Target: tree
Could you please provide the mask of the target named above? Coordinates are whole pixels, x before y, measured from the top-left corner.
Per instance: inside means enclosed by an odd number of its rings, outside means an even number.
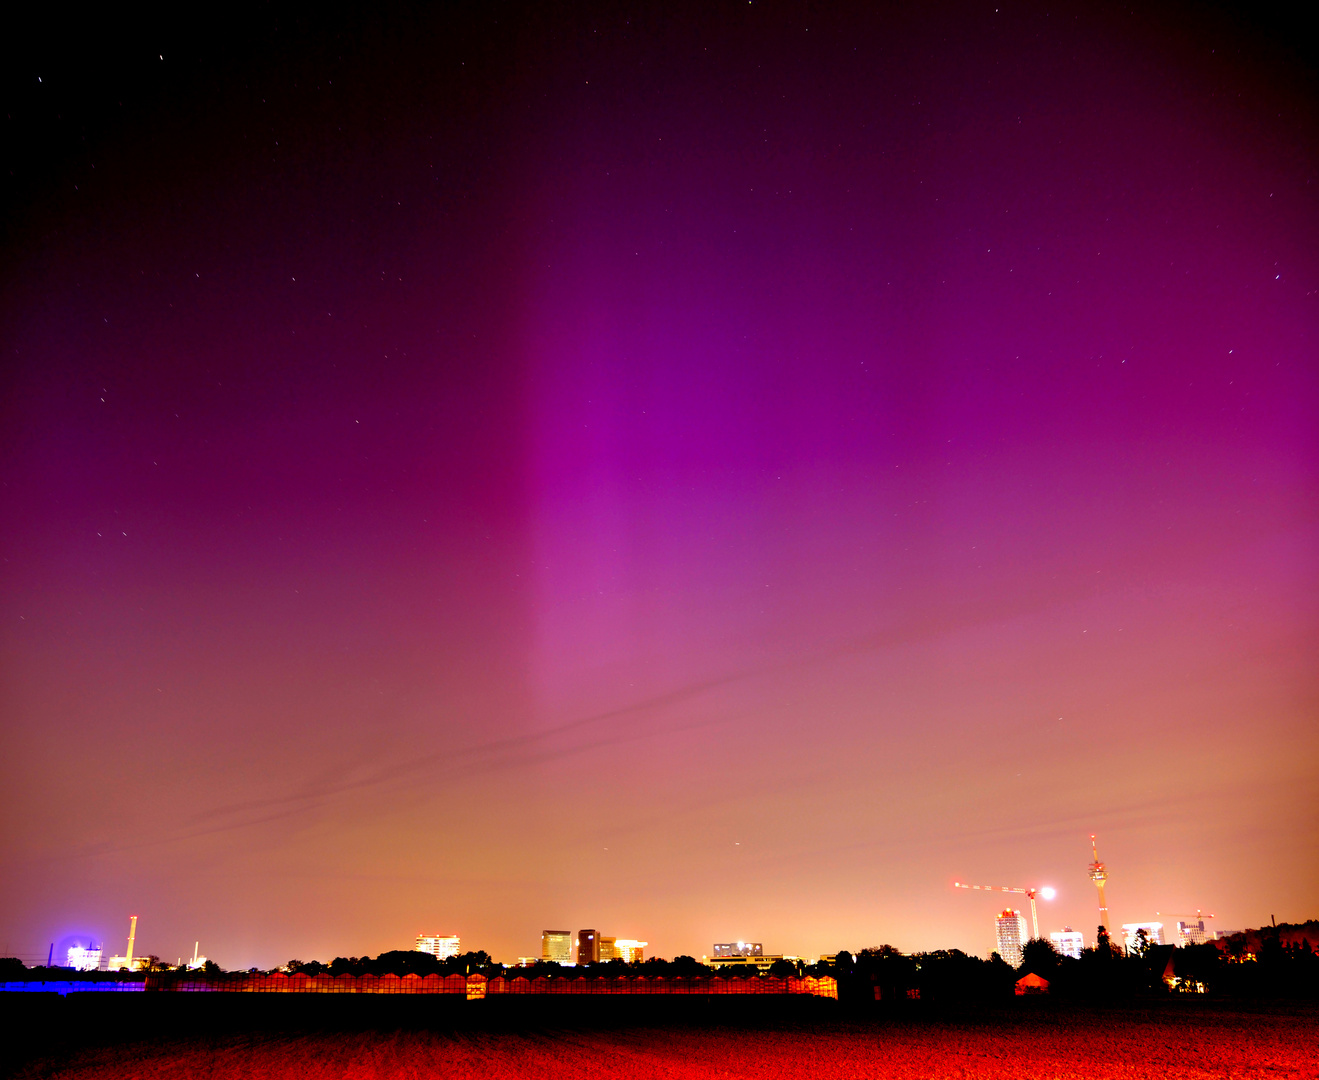
[[[1097,927],[1095,951],[1097,957],[1104,959],[1108,959],[1112,957],[1114,953],[1114,948],[1111,942],[1108,930],[1102,923]]]
[[[1023,974],[1029,972],[1050,980],[1058,965],[1059,955],[1050,939],[1032,938],[1022,946],[1023,959],[1020,969]]]
[[[214,976],[222,974],[222,970],[216,962],[207,959],[202,967],[203,973],[208,976]]]
[[[848,981],[852,993],[862,993],[866,998],[873,999],[873,988],[879,988],[882,1001],[906,997],[909,990],[916,988],[917,959],[903,954],[888,944],[861,950],[854,958],[844,952],[838,955],[835,971],[841,985],[854,971],[857,982]]]
[[[1146,928],[1141,927],[1137,929],[1133,950],[1137,956],[1144,958],[1149,951],[1151,944]]]
[[[915,962],[914,982],[920,989],[922,999],[939,1000],[992,1000],[1011,995],[1017,974],[998,958],[993,962],[974,957],[954,949],[921,954],[913,958]]]
[[[1174,956],[1174,973],[1180,981],[1179,988],[1184,990],[1201,991],[1211,988],[1217,980],[1223,961],[1221,952],[1211,941],[1200,944],[1192,944],[1178,949]]]
[[[478,973],[495,965],[491,956],[483,950],[476,950],[462,954],[455,959],[462,965],[462,973],[468,975]]]
[[[790,961],[781,957],[774,961],[769,970],[769,975],[773,977],[784,978],[796,977],[798,973],[796,965]]]
[[[674,958],[669,965],[669,972],[675,976],[684,976],[691,977],[709,974],[709,969],[703,965],[692,956],[681,955]]]

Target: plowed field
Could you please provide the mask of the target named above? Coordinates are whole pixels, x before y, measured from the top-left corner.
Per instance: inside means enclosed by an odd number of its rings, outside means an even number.
[[[782,1077],[911,1078],[1157,1080],[1319,1076],[1319,1010],[1303,1008],[1274,1011],[1167,1011],[984,1017],[961,1020],[844,1021],[765,1030],[712,1026],[602,1030],[450,1031],[357,1031],[341,1033],[236,1033],[91,1046],[30,1060],[17,1074],[24,1077],[165,1078],[308,1080],[443,1077],[504,1078],[778,1078]]]

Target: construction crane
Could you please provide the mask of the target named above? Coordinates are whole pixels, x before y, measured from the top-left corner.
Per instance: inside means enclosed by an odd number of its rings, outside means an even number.
[[[1046,900],[1052,900],[1056,894],[1052,887],[1031,888],[972,885],[959,882],[953,882],[955,887],[976,891],[1011,893],[1024,895],[1029,899],[1032,919],[1033,936],[1039,939],[1039,932],[1036,901],[1037,895]]]
[[[1091,837],[1094,860],[1089,868],[1089,876],[1096,885],[1098,890],[1100,921],[1106,931],[1110,930],[1109,916],[1104,893],[1104,887],[1108,876],[1106,871],[1105,864],[1099,861],[1097,854],[1096,838],[1093,833]]]

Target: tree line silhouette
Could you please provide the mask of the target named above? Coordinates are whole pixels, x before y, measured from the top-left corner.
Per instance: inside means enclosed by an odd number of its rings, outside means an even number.
[[[1023,946],[1023,962],[1014,969],[995,952],[987,961],[955,949],[906,954],[888,945],[841,952],[829,960],[811,964],[778,958],[765,974],[776,977],[831,976],[838,980],[840,997],[852,1000],[992,1001],[1013,997],[1018,979],[1031,973],[1049,982],[1049,994],[1060,998],[1110,1000],[1187,993],[1256,998],[1311,998],[1319,996],[1319,953],[1310,941],[1319,941],[1319,923],[1266,927],[1224,942],[1177,947],[1153,944],[1141,932],[1132,950],[1119,949],[1100,926],[1096,943],[1077,958],[1060,955],[1048,939],[1032,939]],[[617,960],[571,967],[544,960],[528,966],[505,967],[481,949],[442,959],[416,950],[391,950],[374,957],[337,957],[330,962],[291,960],[275,970],[310,975],[482,975],[486,977],[689,977],[758,978],[763,974],[754,966],[709,967],[691,956],[652,958],[632,964]],[[0,958],[0,980],[118,978],[118,972],[75,972],[63,967],[26,967],[16,958]],[[210,960],[200,973],[181,970],[166,974],[184,978],[256,973],[258,969],[227,973]]]

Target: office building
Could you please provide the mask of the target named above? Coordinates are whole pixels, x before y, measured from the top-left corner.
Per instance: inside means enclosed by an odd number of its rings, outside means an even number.
[[[1027,921],[1022,913],[1013,909],[1006,909],[997,916],[996,920],[998,952],[1001,958],[1013,967],[1019,967],[1023,958],[1023,947],[1028,938]]]
[[[1063,956],[1079,959],[1084,948],[1083,934],[1066,925],[1061,932],[1054,932],[1050,934],[1050,939],[1058,953]]]
[[[1162,922],[1122,923],[1125,947],[1129,951],[1135,950],[1138,945],[1138,937],[1139,931],[1144,930],[1146,935],[1146,944],[1151,945],[1161,945],[1165,944],[1163,933],[1164,928]]]
[[[89,943],[86,947],[76,944],[67,949],[67,961],[66,966],[78,971],[95,971],[100,969],[104,952],[101,947],[94,947]]]
[[[583,929],[578,932],[577,939],[577,964],[599,963],[599,935],[595,929]]]
[[[733,943],[717,943],[713,945],[713,958],[748,957],[764,957],[763,947],[761,943],[744,942],[740,941]]]
[[[573,936],[571,930],[543,930],[542,935],[542,943],[541,960],[563,964],[571,963],[573,959],[572,954],[572,940]]]
[[[648,942],[632,939],[617,938],[615,942],[615,953],[618,958],[629,964],[641,963],[644,959],[644,948],[648,946]]]
[[[460,937],[456,935],[419,935],[416,940],[415,951],[426,952],[441,960],[453,958],[459,955],[460,949]]]
[[[752,955],[715,956],[702,959],[711,967],[721,969],[733,969],[754,967],[760,971],[768,972],[775,962],[782,959],[786,959],[793,962],[798,961],[797,957],[778,954],[766,954],[762,952]]]
[[[598,939],[598,956],[599,962],[605,963],[617,958],[617,954],[615,944],[617,939],[611,936],[600,935]]]
[[[1193,920],[1179,920],[1176,925],[1179,945],[1183,947],[1205,943],[1213,940],[1213,934],[1206,929],[1204,918],[1200,918]]]

